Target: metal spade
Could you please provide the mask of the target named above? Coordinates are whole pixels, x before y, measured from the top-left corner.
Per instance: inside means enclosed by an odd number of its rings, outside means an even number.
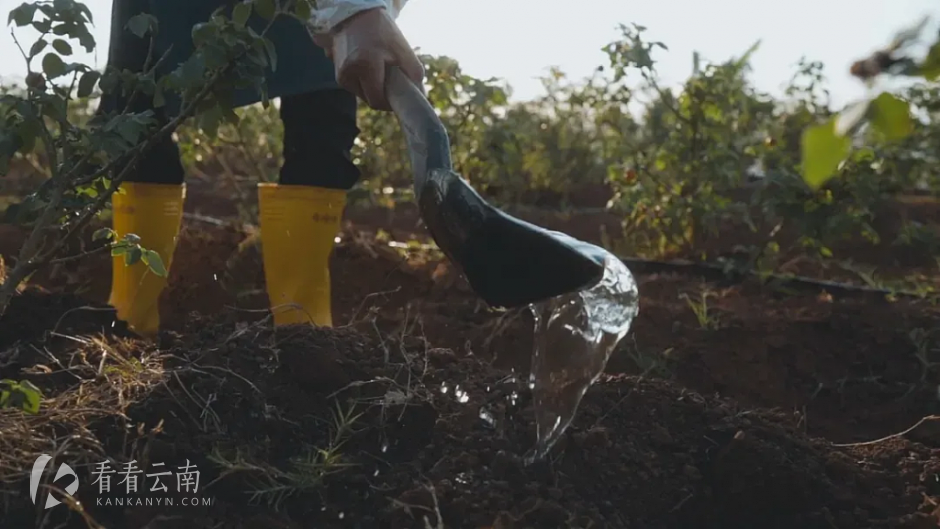
[[[430,103],[418,87],[397,67],[390,67],[386,79],[386,95],[405,133],[415,180],[415,193],[421,216],[429,232],[443,253],[460,269],[474,291],[491,306],[509,308],[520,307],[593,286],[603,278],[605,253],[602,249],[559,232],[551,231],[511,216],[492,206],[452,169],[448,134]]]

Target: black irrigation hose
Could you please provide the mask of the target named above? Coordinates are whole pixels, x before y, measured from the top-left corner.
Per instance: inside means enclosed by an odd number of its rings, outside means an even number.
[[[758,281],[761,285],[779,291],[821,292],[848,297],[868,297],[883,301],[890,296],[922,299],[926,295],[911,291],[884,289],[861,285],[855,285],[794,275],[770,274],[762,274],[752,270],[730,269],[718,264],[677,260],[671,261],[661,261],[632,257],[618,256],[635,274],[671,273],[698,276],[710,281],[738,284],[750,279]]]
[[[800,276],[776,274],[762,274],[752,270],[743,270],[712,263],[679,260],[663,261],[632,257],[617,256],[635,274],[650,275],[664,273],[671,273],[692,276],[698,276],[709,281],[728,284],[740,284],[747,280],[755,280],[763,286],[782,293],[789,291],[818,293],[824,291],[830,294],[846,297],[867,298],[877,301],[885,301],[889,296],[922,299],[925,295],[911,291],[883,289],[860,285],[855,285]],[[198,214],[184,213],[184,218],[220,226],[232,224],[224,220]]]

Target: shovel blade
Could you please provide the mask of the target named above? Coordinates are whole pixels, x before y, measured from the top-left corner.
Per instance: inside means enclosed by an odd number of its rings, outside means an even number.
[[[491,206],[458,174],[448,170],[432,170],[425,181],[419,200],[420,211],[426,226],[439,247],[461,270],[475,292],[491,306],[510,308],[520,307],[593,286],[603,278],[606,257],[602,249],[559,232],[551,231],[513,217]]]
[[[515,218],[491,206],[459,174],[453,172],[447,131],[422,91],[409,80],[399,68],[393,66],[388,69],[386,93],[406,137],[415,180],[415,191],[422,219],[438,246],[461,271],[474,291],[493,307],[516,308],[591,287],[603,278],[606,254],[602,249],[559,232],[550,231]]]

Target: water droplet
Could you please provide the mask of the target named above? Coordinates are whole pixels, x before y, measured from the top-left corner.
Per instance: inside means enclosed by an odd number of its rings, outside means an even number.
[[[334,238],[334,242],[337,244],[341,242],[342,238],[338,236]]]
[[[344,519],[345,515],[344,512],[340,512],[338,515],[338,517],[340,520]]]
[[[626,335],[639,309],[639,296],[636,283],[628,268],[618,259],[605,251],[605,272],[600,282],[589,289],[561,296],[530,306],[535,321],[532,363],[529,385],[533,392],[537,429],[537,440],[530,462],[544,457],[570,424],[585,393],[602,373],[615,346]]]
[[[466,392],[461,389],[459,385],[456,385],[454,391],[455,396],[460,403],[465,403],[469,401],[469,396]]]
[[[387,440],[382,442],[381,451],[382,453],[386,453],[389,447]]]
[[[445,384],[447,383],[442,383],[441,386],[440,391],[442,394],[446,394],[449,390],[449,387]]]
[[[378,468],[374,470],[373,476],[376,477],[378,476],[380,472]]]
[[[462,472],[455,475],[455,480],[459,483],[465,485],[469,485],[473,479],[469,473]]]
[[[481,407],[479,411],[479,415],[480,419],[484,421],[489,426],[495,428],[496,424],[496,419],[492,412],[485,407]]]
[[[216,273],[213,274],[213,279],[214,281],[218,281],[218,278]]]

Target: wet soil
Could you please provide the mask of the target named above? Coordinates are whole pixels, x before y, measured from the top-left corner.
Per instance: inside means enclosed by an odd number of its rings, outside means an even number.
[[[188,511],[183,519],[160,520],[158,507],[118,509],[96,506],[94,488],[82,489],[89,514],[107,527],[395,527],[436,527],[438,510],[445,527],[929,527],[936,523],[930,497],[940,492],[937,480],[940,461],[936,448],[900,437],[868,445],[841,447],[806,435],[790,412],[748,408],[733,400],[704,396],[673,382],[620,374],[605,376],[586,396],[577,420],[549,461],[526,467],[519,458],[532,442],[532,419],[523,384],[479,358],[429,346],[421,336],[371,336],[358,328],[319,329],[304,326],[274,331],[262,323],[247,324],[230,315],[211,319],[199,318],[162,337],[164,383],[127,408],[127,424],[140,426],[129,435],[124,421],[103,420],[89,426],[108,454],[124,453],[143,462],[188,460],[203,470],[204,494],[214,498],[215,506]],[[342,458],[320,484],[299,483],[287,473],[314,468],[296,465],[313,451],[336,442],[335,409],[354,415],[340,450]],[[8,511],[8,527],[26,526],[33,509]],[[153,354],[153,345],[124,344],[139,355]],[[30,377],[47,391],[69,391],[67,385],[50,389],[41,375]],[[28,355],[13,363],[18,370],[31,367]],[[278,484],[293,491],[283,498],[272,492]],[[93,349],[77,344],[83,355],[94,356]],[[286,474],[257,470],[265,464]],[[45,295],[34,293],[29,299],[42,303]],[[481,420],[481,408],[494,419]]]
[[[0,378],[30,379],[54,402],[68,402],[72,395],[122,386],[98,364],[108,347],[149,368],[153,381],[109,415],[95,415],[82,426],[83,436],[97,440],[82,450],[116,459],[197,463],[214,506],[179,512],[156,507],[96,509],[86,496],[89,514],[106,527],[417,527],[448,527],[936,527],[938,523],[940,432],[933,419],[902,435],[891,436],[938,412],[935,329],[940,316],[929,300],[866,301],[827,295],[788,295],[749,283],[727,286],[671,274],[640,275],[641,308],[633,328],[611,359],[606,376],[587,393],[577,419],[548,462],[526,467],[519,458],[533,443],[533,423],[524,379],[531,342],[531,318],[523,311],[497,312],[482,305],[450,269],[423,252],[402,253],[378,242],[362,225],[348,226],[331,262],[337,329],[299,327],[274,331],[266,320],[263,270],[253,228],[186,220],[161,308],[166,330],[155,344],[136,339],[117,325],[106,305],[111,265],[108,257],[94,257],[39,274],[0,321]],[[32,527],[38,519],[22,481],[11,486],[0,527]],[[336,407],[358,416],[330,465],[318,451],[336,443]],[[9,260],[22,240],[22,231],[0,224],[0,254]],[[39,414],[36,431],[61,432],[81,421]],[[706,290],[711,320],[699,322],[683,294],[694,300]],[[66,374],[80,361],[96,367],[78,378]],[[0,469],[17,464],[11,456],[0,456]],[[68,367],[54,368],[46,351]],[[86,527],[75,515],[68,526]]]

